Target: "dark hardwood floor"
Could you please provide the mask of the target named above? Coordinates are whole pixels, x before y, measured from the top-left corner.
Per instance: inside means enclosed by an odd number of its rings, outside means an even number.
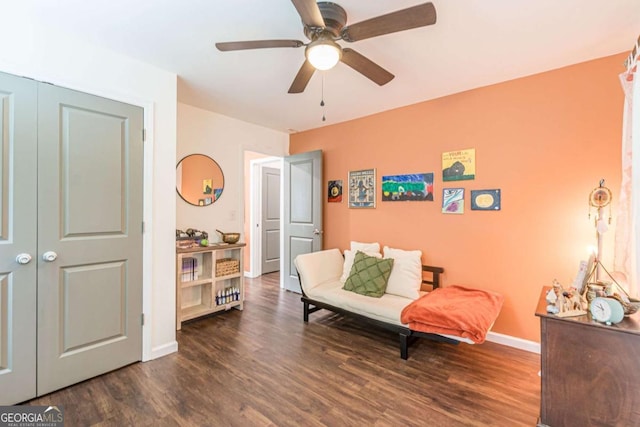
[[[452,346],[421,339],[411,347],[408,361],[400,359],[397,336],[384,330],[375,329],[324,311],[312,314],[308,325],[302,322],[302,305],[298,296],[278,289],[278,272],[260,278],[246,281],[247,295],[243,313],[235,310],[184,324],[178,335],[179,352],[150,362],[138,363],[34,400],[30,404],[64,406],[66,426],[422,426],[535,426],[540,403],[539,355],[491,343]]]

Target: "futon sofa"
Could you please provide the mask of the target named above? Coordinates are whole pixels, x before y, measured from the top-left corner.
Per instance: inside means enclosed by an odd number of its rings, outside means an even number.
[[[343,289],[345,281],[353,262],[354,253],[361,251],[383,258],[378,249],[352,241],[351,250],[346,250],[343,256],[339,249],[331,249],[299,255],[294,260],[302,290],[303,314],[303,321],[308,323],[310,314],[322,309],[361,319],[397,333],[400,341],[400,355],[402,359],[408,359],[408,346],[418,337],[454,344],[461,342],[474,343],[470,339],[453,335],[428,333],[412,330],[408,325],[401,322],[401,314],[406,307],[425,293],[423,289],[427,286],[434,289],[440,287],[440,275],[444,272],[444,268],[421,265],[420,251],[403,251],[385,247],[385,258],[390,257],[395,258],[386,290],[381,297],[372,297]],[[430,280],[422,280],[425,272],[431,275]]]

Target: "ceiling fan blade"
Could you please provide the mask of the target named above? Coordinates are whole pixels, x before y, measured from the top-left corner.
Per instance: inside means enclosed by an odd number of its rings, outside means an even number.
[[[256,41],[248,41],[226,42],[216,43],[215,45],[218,50],[223,51],[231,51],[251,49],[274,48],[288,47],[295,48],[305,45],[302,41],[294,40],[258,40]]]
[[[371,80],[381,86],[392,80],[395,76],[386,70],[362,55],[350,48],[343,48],[343,51],[341,61]]]
[[[298,72],[295,78],[288,91],[288,93],[302,93],[305,89],[309,81],[314,73],[315,69],[306,59]]]
[[[419,5],[380,16],[348,26],[342,29],[341,34],[342,39],[348,42],[352,42],[391,33],[429,25],[435,24],[436,20],[436,13],[435,8],[431,2]]]
[[[292,0],[292,4],[293,3],[304,24],[309,27],[321,28],[325,28],[325,23],[318,6],[315,0]]]

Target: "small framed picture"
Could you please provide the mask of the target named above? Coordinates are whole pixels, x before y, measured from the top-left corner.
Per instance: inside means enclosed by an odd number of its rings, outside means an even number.
[[[365,169],[367,170],[349,171],[349,194],[348,198],[349,202],[349,208],[376,208],[376,169]]]
[[[328,203],[337,203],[342,202],[342,195],[343,189],[342,191],[343,181],[341,180],[330,180],[328,183]]]
[[[488,190],[471,190],[471,210],[483,210],[496,211],[501,209],[501,189],[490,189]]]
[[[204,179],[203,182],[203,194],[212,194],[212,179]]]
[[[475,179],[475,149],[465,149],[456,151],[446,152],[442,154],[442,177],[443,181],[450,181],[471,180]]]
[[[443,192],[442,213],[451,214],[460,214],[464,213],[464,188],[444,188]]]

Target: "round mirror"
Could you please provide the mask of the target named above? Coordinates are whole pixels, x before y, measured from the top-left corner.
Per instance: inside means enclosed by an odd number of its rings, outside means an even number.
[[[193,154],[183,158],[178,164],[176,170],[176,190],[183,200],[192,205],[197,206],[206,206],[212,204],[220,198],[224,188],[224,175],[218,163],[208,156],[201,154]]]

